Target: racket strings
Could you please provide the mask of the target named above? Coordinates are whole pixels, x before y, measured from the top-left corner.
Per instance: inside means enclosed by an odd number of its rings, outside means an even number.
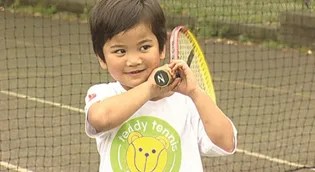
[[[202,76],[203,71],[208,69],[204,69],[204,67],[199,65],[198,59],[200,59],[196,56],[200,56],[200,54],[196,49],[195,45],[194,45],[192,40],[187,36],[190,36],[186,33],[181,32],[178,38],[179,59],[183,60],[187,62],[190,61],[190,64],[188,64],[192,70],[196,78],[199,85],[202,89],[206,90],[209,84],[206,83],[209,81],[205,81],[203,77]],[[191,52],[193,52],[193,57],[190,58],[192,59],[189,59],[187,58],[191,56]]]

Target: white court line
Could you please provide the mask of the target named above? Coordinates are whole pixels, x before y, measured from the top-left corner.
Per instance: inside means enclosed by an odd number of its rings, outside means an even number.
[[[267,86],[254,84],[238,81],[224,79],[215,77],[216,78],[212,78],[216,81],[220,81],[232,83],[232,84],[245,86],[257,89],[261,89],[273,92],[276,92],[288,94],[290,95],[290,94],[295,96],[300,97],[307,99],[314,99],[311,94],[305,94],[298,92],[293,92],[289,90],[285,89],[269,87]]]
[[[84,113],[84,110],[77,108],[50,101],[49,101],[42,99],[21,94],[20,94],[13,92],[1,90],[1,93],[6,95],[15,97],[25,99],[27,100],[36,102],[46,104],[64,109],[70,110],[75,112]],[[33,172],[31,171],[14,165],[3,161],[0,161],[0,166],[2,166],[10,170],[16,171],[17,172]]]
[[[14,92],[1,90],[0,92],[3,94],[24,99],[28,99],[27,100],[41,103],[46,104],[64,109],[70,110],[76,112],[85,113],[84,110],[78,108],[72,107],[68,105],[63,105],[63,104],[50,101],[49,101],[42,99],[34,97],[28,96],[23,94],[19,94]]]
[[[0,161],[0,166],[2,166],[6,168],[8,170],[10,170],[18,172],[33,172],[27,169],[23,168],[22,168],[18,166],[13,165],[9,163],[2,161]]]
[[[261,154],[259,153],[247,151],[248,150],[237,149],[236,152],[245,154],[246,155],[258,158],[267,160],[273,162],[280,164],[288,165],[293,167],[300,168],[307,167],[305,168],[310,167],[309,171],[310,170],[315,171],[315,168],[311,168],[310,166],[297,163],[286,161],[288,160],[284,160],[276,158],[275,158]]]
[[[70,110],[75,112],[84,113],[85,113],[84,110],[66,105],[50,101],[47,101],[43,99],[38,98],[25,95],[9,91],[1,90],[0,92],[3,94],[10,96],[12,96],[28,100],[41,103],[46,104],[64,109]],[[245,155],[254,157],[267,160],[275,163],[282,164],[294,167],[300,168],[305,167],[310,167],[307,165],[305,165],[292,162],[285,160],[280,159],[271,157],[266,155],[241,149],[237,149],[236,152],[245,154]],[[10,163],[1,162],[1,165],[6,167],[13,166],[11,167],[16,167],[19,169],[23,169],[16,166],[9,164]],[[314,167],[309,170],[315,171]],[[17,171],[20,172],[31,172],[29,171]]]

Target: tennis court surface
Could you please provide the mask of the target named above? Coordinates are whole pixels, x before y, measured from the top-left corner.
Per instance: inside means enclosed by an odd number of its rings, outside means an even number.
[[[84,98],[87,90],[91,85],[110,80],[107,76],[99,67],[93,52],[87,23],[75,20],[19,14],[3,10],[0,15],[0,171],[52,171],[98,171],[99,159],[94,140],[87,137],[84,131]],[[217,95],[217,102],[224,112],[232,119],[238,130],[238,149],[235,155],[226,157],[203,159],[205,171],[315,171],[315,57],[297,49],[287,48],[273,48],[256,44],[248,45],[224,40],[201,38],[201,42],[211,70]]]

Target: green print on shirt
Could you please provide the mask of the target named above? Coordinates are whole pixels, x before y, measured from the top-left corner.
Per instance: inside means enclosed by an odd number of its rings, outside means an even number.
[[[111,154],[111,164],[114,172],[119,172],[123,171],[136,172],[169,172],[171,171],[178,172],[181,164],[181,144],[179,135],[174,128],[165,121],[155,117],[149,116],[142,116],[130,120],[123,124],[112,141],[110,156]]]

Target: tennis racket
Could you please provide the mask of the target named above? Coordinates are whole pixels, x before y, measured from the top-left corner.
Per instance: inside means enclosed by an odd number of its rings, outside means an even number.
[[[172,30],[170,38],[170,54],[169,63],[173,60],[178,60],[178,59],[186,61],[188,65],[191,69],[197,79],[198,83],[202,89],[206,91],[207,94],[211,97],[214,102],[216,102],[216,98],[213,84],[209,68],[206,61],[205,57],[195,37],[190,31],[189,29],[183,26],[177,26]],[[165,70],[160,70],[155,73],[154,78],[157,85],[161,87],[164,87],[170,84],[173,80],[170,74]]]

